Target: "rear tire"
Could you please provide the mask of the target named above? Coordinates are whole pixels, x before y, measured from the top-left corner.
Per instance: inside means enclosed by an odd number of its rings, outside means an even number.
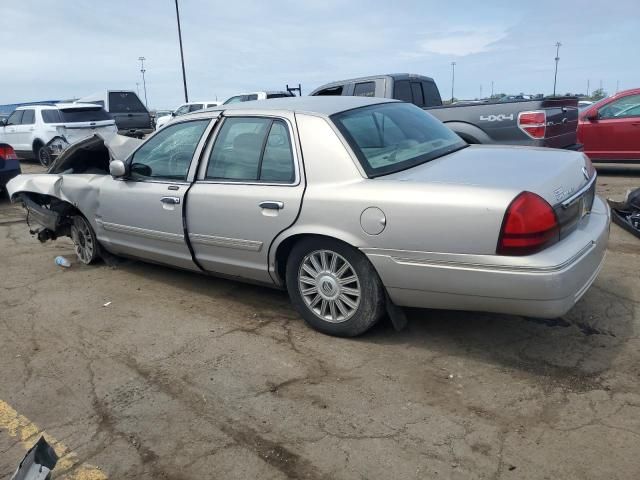
[[[99,257],[99,247],[95,233],[87,219],[81,215],[75,215],[72,220],[72,224],[70,230],[72,240],[74,244],[76,254],[79,261],[84,264],[88,265],[96,261]]]
[[[49,167],[52,161],[51,155],[49,151],[41,142],[37,142],[34,147],[34,152],[35,158],[39,161],[41,165],[45,167]]]
[[[334,336],[351,337],[364,333],[380,319],[385,311],[385,300],[384,289],[375,269],[364,255],[354,248],[336,240],[324,238],[310,238],[299,242],[293,248],[287,261],[286,274],[287,289],[292,303],[308,325],[321,332]]]

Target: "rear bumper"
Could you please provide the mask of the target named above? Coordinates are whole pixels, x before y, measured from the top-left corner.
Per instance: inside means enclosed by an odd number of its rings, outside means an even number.
[[[492,312],[551,318],[561,316],[571,309],[593,283],[603,264],[609,235],[610,213],[608,206],[596,196],[592,213],[581,221],[576,231],[557,244],[537,254],[523,257],[508,257],[493,255],[444,254],[429,252],[416,252],[369,249],[363,250],[375,267],[392,300],[399,306]]]
[[[131,128],[129,129],[118,129],[118,134],[128,136],[140,138],[144,137],[144,136],[154,132],[154,128]]]

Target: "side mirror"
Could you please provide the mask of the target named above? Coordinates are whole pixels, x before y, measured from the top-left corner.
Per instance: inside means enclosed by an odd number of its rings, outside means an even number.
[[[115,160],[109,163],[109,171],[112,177],[117,178],[119,178],[125,176],[126,172],[126,167],[124,163],[120,160]]]
[[[596,110],[597,111],[590,112],[585,118],[589,121],[597,121],[599,117],[598,111]]]
[[[175,117],[176,115],[176,114],[173,110],[170,115],[172,116],[170,117]]]

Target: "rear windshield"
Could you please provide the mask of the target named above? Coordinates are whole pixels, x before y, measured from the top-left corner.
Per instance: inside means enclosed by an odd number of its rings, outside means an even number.
[[[125,113],[129,112],[140,113],[146,113],[147,110],[134,92],[109,92],[109,111],[112,113]]]
[[[71,108],[55,110],[42,110],[42,118],[45,123],[64,123],[87,122],[92,122],[108,120],[112,120],[112,116],[101,107],[93,107],[91,108]]]
[[[437,158],[467,146],[457,135],[425,111],[413,105],[405,103],[389,103],[363,107],[332,115],[331,118],[350,145],[368,176],[373,177],[397,172]]]

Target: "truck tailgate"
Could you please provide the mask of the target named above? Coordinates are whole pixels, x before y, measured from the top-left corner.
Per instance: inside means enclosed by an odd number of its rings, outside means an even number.
[[[564,99],[546,99],[542,100],[541,108],[545,110],[547,123],[545,137],[543,147],[562,148],[576,143],[577,139],[578,111],[576,99],[562,98]]]

